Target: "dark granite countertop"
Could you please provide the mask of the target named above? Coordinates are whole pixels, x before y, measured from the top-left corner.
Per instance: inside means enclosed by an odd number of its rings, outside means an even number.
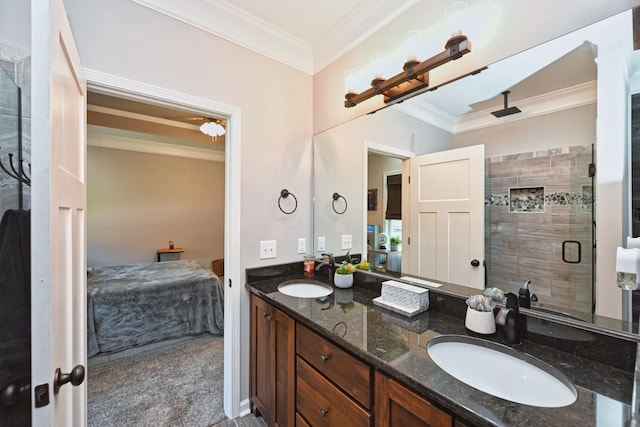
[[[278,284],[288,280],[305,278],[302,274],[292,274],[291,269],[271,269],[247,271],[247,286],[250,291],[262,297],[298,321],[363,359],[381,371],[405,384],[468,423],[480,426],[623,426],[630,412],[633,374],[629,367],[629,360],[610,363],[598,362],[599,347],[603,347],[607,358],[629,359],[630,346],[626,343],[614,343],[593,333],[582,331],[567,340],[566,333],[548,342],[559,345],[553,347],[527,339],[520,345],[511,347],[547,362],[565,374],[576,386],[579,398],[572,405],[562,408],[540,408],[511,402],[479,391],[454,378],[438,367],[427,354],[426,345],[432,337],[445,334],[478,335],[464,328],[464,301],[430,290],[430,309],[410,319],[374,305],[371,300],[380,295],[380,283],[356,283],[351,289],[337,289],[328,297],[317,299],[293,298],[277,291]],[[494,335],[479,337],[504,344],[501,329]],[[498,375],[505,375],[498,366],[486,366]],[[316,274],[316,279],[327,279],[322,275]],[[566,343],[575,337],[572,346]]]

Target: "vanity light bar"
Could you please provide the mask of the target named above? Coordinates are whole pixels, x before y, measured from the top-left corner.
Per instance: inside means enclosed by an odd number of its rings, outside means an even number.
[[[425,88],[429,86],[429,71],[463,56],[471,51],[471,43],[465,35],[458,35],[449,39],[446,44],[444,51],[422,62],[414,61],[407,61],[403,67],[403,71],[388,79],[374,79],[371,83],[372,87],[358,94],[350,92],[345,95],[345,108],[353,107],[366,100],[380,94],[384,95],[384,102],[389,103],[399,98],[407,97],[407,95]]]

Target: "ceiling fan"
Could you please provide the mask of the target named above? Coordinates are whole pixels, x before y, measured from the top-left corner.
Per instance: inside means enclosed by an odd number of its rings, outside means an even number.
[[[199,128],[202,133],[211,137],[213,143],[217,142],[217,137],[226,134],[226,121],[221,119],[214,118],[202,116],[198,116],[194,117],[176,117],[170,118],[174,120],[185,121],[194,121],[203,122]]]

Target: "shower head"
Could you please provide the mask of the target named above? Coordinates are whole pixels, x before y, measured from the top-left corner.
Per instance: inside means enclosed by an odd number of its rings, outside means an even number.
[[[521,111],[518,107],[508,107],[508,95],[511,91],[503,91],[502,94],[504,98],[504,108],[500,110],[494,111],[491,114],[498,118],[518,113],[522,112]]]

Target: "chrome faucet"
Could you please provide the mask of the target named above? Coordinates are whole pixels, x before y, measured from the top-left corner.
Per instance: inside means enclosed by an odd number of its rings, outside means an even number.
[[[332,253],[323,253],[322,256],[324,257],[328,257],[329,261],[318,261],[315,270],[318,271],[324,266],[327,266],[329,277],[329,283],[333,283],[333,278],[335,271],[335,259]]]

